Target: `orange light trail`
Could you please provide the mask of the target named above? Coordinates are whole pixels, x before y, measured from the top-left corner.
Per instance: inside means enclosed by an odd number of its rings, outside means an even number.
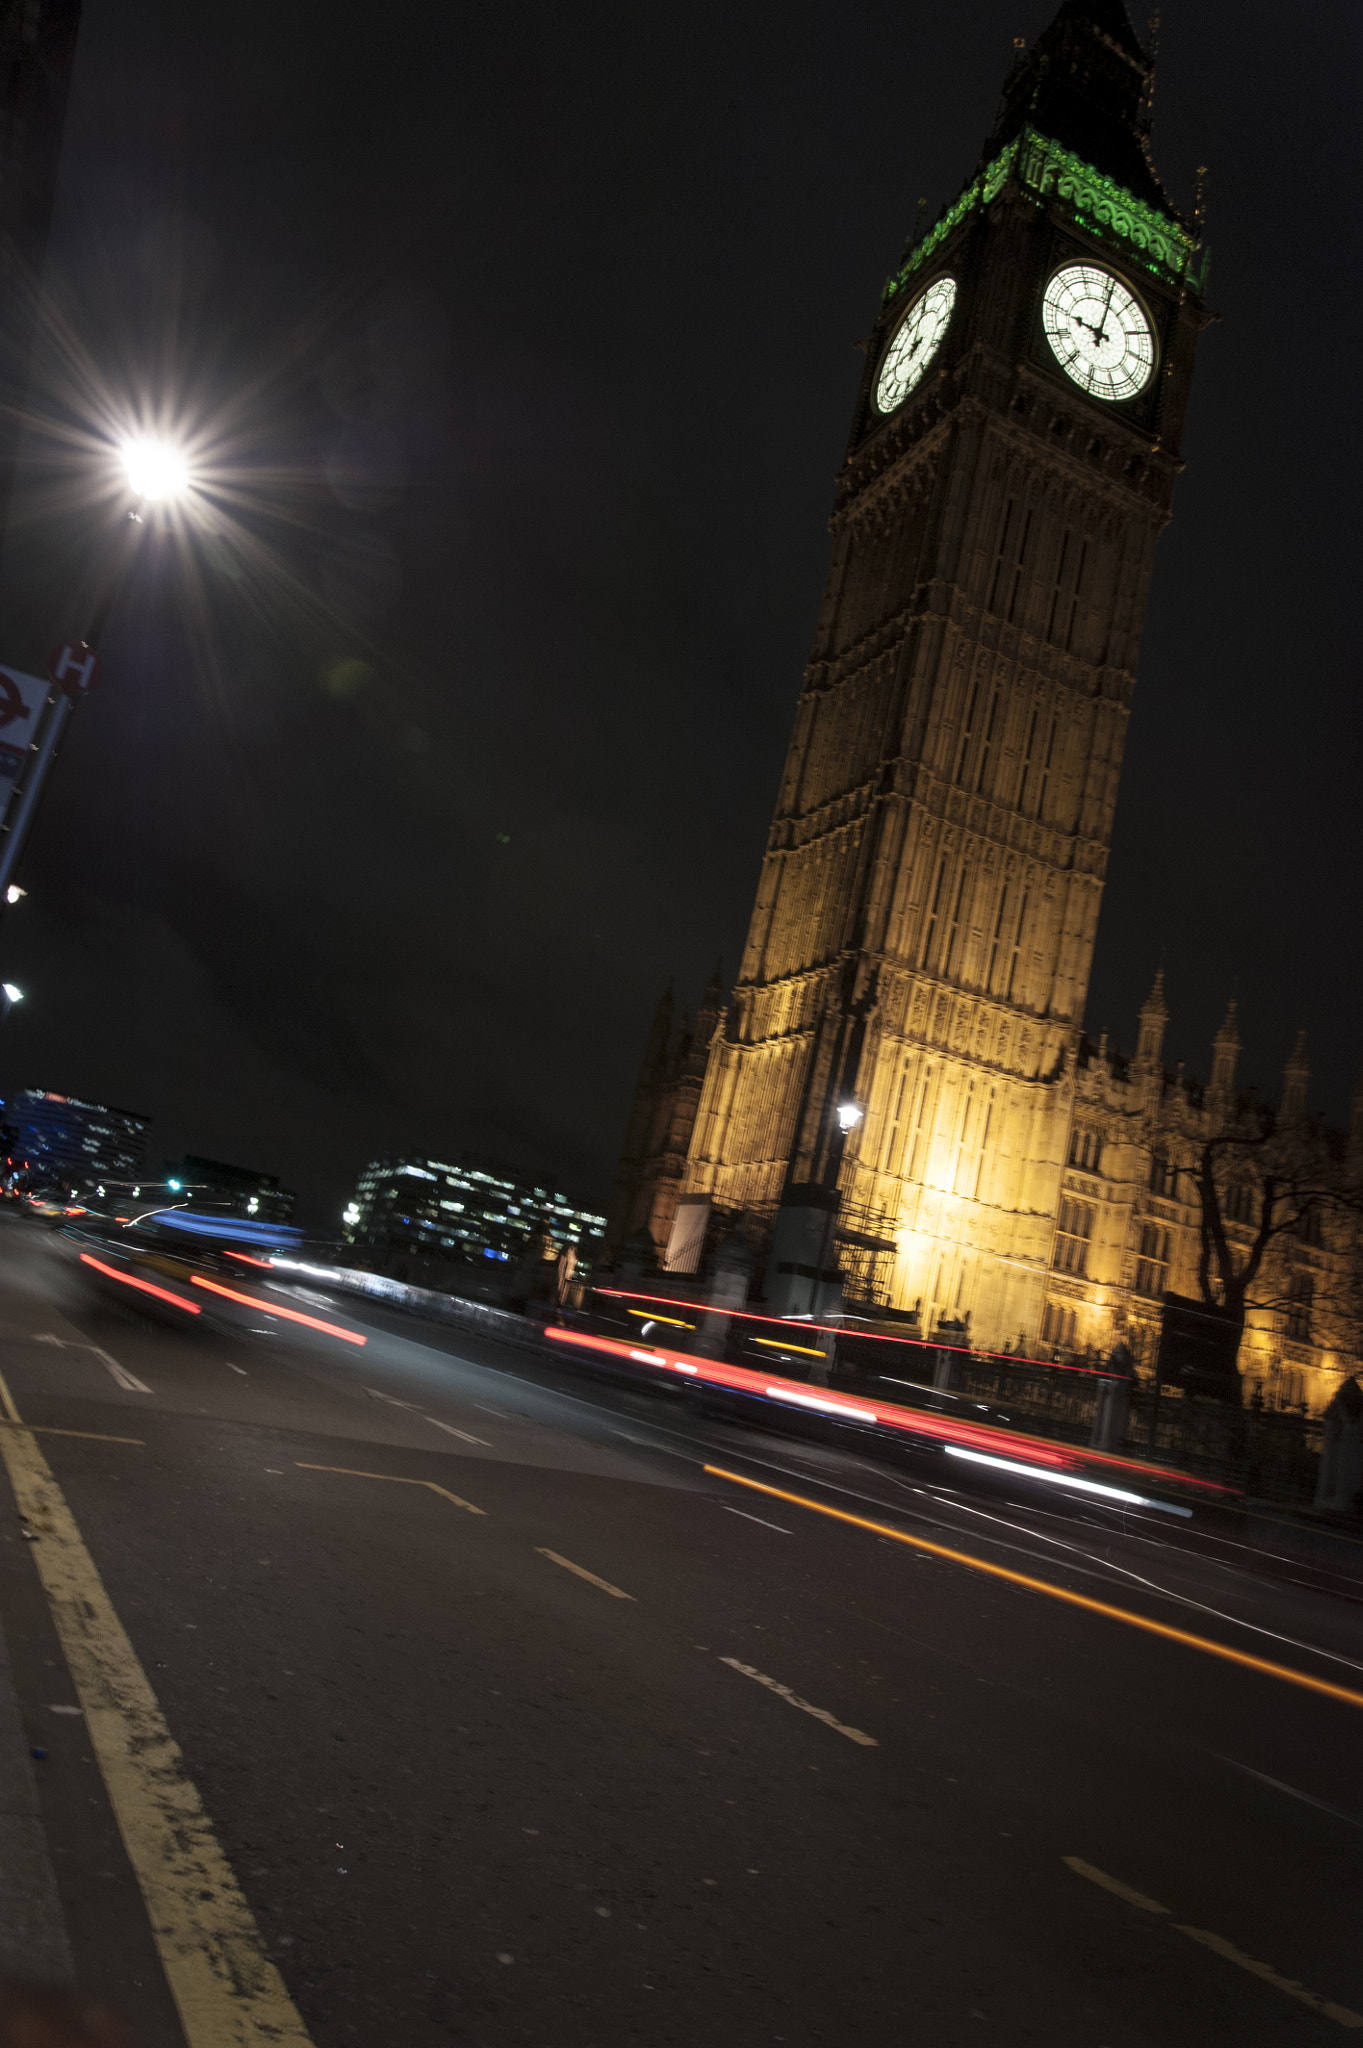
[[[859,1342],[899,1345],[950,1351],[969,1357],[1006,1358],[1010,1365],[1033,1365],[1048,1371],[1061,1371],[1099,1378],[1119,1377],[1103,1368],[1063,1364],[1059,1362],[1027,1358],[1019,1354],[976,1352],[965,1346],[931,1343],[921,1338],[908,1338],[817,1323],[800,1317],[798,1326],[807,1331],[852,1338]],[[669,1297],[657,1297],[628,1290],[599,1287],[590,1290],[605,1297],[626,1300],[656,1301],[664,1305],[695,1309],[699,1304]],[[777,1327],[790,1327],[792,1320],[726,1307],[721,1313],[737,1320],[762,1322]]]
[[[1289,1683],[1362,1709],[1363,1693],[1241,1651],[1150,1618],[903,1531],[714,1466],[704,1466],[706,1474],[892,1540],[1069,1605]]]

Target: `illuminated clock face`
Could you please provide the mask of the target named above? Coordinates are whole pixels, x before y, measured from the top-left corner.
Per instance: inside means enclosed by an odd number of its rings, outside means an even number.
[[[1106,402],[1131,399],[1144,389],[1153,374],[1155,359],[1154,337],[1149,321],[1130,291],[1112,274],[1089,264],[1075,264],[1059,269],[1046,287],[1042,308],[1043,327],[1050,346],[1064,372],[1085,391]]]
[[[894,333],[884,357],[876,387],[875,400],[879,412],[887,415],[901,404],[920,381],[940,345],[951,316],[958,290],[954,278],[942,277],[935,280],[915,302]]]

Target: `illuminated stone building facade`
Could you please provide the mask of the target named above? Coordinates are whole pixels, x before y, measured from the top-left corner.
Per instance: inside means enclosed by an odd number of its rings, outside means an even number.
[[[1140,1013],[1136,1054],[1128,1060],[1107,1044],[1082,1039],[1057,1088],[1069,1133],[1039,1325],[1026,1332],[1044,1351],[1105,1350],[1121,1335],[1147,1367],[1154,1360],[1165,1292],[1197,1300],[1203,1209],[1194,1175],[1205,1143],[1236,1121],[1239,1036],[1234,1002],[1213,1042],[1209,1081],[1163,1063],[1167,1013],[1161,973]],[[1219,1209],[1237,1267],[1245,1266],[1262,1212],[1265,1171],[1281,1170],[1290,1189],[1274,1210],[1280,1222],[1252,1293],[1238,1362],[1243,1381],[1272,1407],[1305,1406],[1317,1413],[1360,1364],[1359,1213],[1352,1192],[1363,1173],[1363,1088],[1356,1094],[1350,1133],[1325,1133],[1308,1115],[1309,1067],[1300,1037],[1284,1071],[1273,1136],[1262,1147],[1214,1146]],[[1341,1197],[1309,1202],[1313,1186]]]
[[[980,1341],[998,1343],[1041,1328],[1069,1139],[1072,1084],[1155,544],[1169,516],[1195,344],[1204,322],[1204,254],[1160,186],[1145,151],[1151,68],[1118,0],[1066,0],[1051,27],[1015,65],[977,174],[890,278],[872,335],[832,517],[832,558],[736,989],[711,1053],[690,1144],[683,1189],[769,1225],[768,1299],[795,1309],[825,1302],[855,1250],[870,1290],[931,1324],[969,1314]]]
[[[1155,542],[1169,517],[1195,342],[1204,323],[1202,253],[1152,171],[1145,144],[1152,69],[1117,0],[1066,0],[1050,29],[1015,64],[977,174],[888,280],[873,332],[832,517],[832,559],[739,975],[700,1090],[681,1188],[768,1227],[767,1297],[782,1306],[817,1306],[837,1280],[840,1247],[854,1241],[872,1262],[864,1285],[930,1320],[966,1313],[986,1341],[1039,1327],[1070,1127],[1064,1080],[1078,1043]]]
[[[657,1025],[621,1168],[609,1242],[645,1226],[673,1273],[695,1268],[697,1204],[710,1203],[710,1239],[740,1217],[756,1244],[765,1299],[780,1313],[831,1309],[841,1298],[890,1307],[927,1334],[968,1321],[971,1340],[986,1347],[1105,1348],[1124,1330],[1147,1358],[1164,1291],[1197,1293],[1193,1184],[1175,1169],[1225,1099],[1235,1058],[1223,1031],[1205,1091],[1162,1068],[1163,993],[1147,1003],[1130,1063],[1085,1040],[1082,1023],[1156,540],[1169,518],[1196,343],[1205,323],[1206,251],[1163,191],[1146,148],[1153,73],[1119,0],[1066,0],[1048,30],[1015,63],[975,178],[903,255],[875,322],[831,518],[832,557],[737,982],[708,1047],[692,1037],[680,1055]],[[1304,1315],[1252,1314],[1241,1365],[1279,1398],[1322,1400],[1342,1359]],[[1292,1256],[1328,1265],[1336,1250],[1303,1243]]]

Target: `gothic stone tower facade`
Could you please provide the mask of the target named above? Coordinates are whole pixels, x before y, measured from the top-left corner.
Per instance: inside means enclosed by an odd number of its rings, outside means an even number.
[[[920,1313],[923,1328],[970,1313],[976,1338],[993,1343],[1039,1328],[1072,1111],[1070,1074],[1081,1025],[1155,544],[1169,513],[1196,339],[1205,320],[1200,249],[1156,179],[1145,148],[1152,71],[1119,0],[1067,0],[1048,30],[1015,64],[977,174],[889,280],[873,331],[832,517],[832,559],[734,997],[712,1047],[686,1165],[685,1191],[771,1223],[766,1297],[786,1311],[829,1305],[841,1266],[876,1273],[865,1294]]]

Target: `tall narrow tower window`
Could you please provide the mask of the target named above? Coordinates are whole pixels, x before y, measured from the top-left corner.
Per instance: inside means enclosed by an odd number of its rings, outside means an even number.
[[[963,782],[969,746],[978,699],[980,685],[978,677],[972,687],[964,723],[961,732],[957,764],[954,781],[959,784]]]
[[[1009,546],[1012,533],[1016,503],[1013,498],[1009,498],[1006,504],[997,554],[992,575],[987,607],[991,611],[995,609],[1000,588],[1005,572],[1005,566],[1009,558]]]
[[[1029,900],[1029,893],[1024,893],[1018,919],[1017,927],[1011,954],[1006,994],[1006,999],[1012,1001],[1020,956]]]
[[[1012,624],[1025,606],[1024,593],[1034,513],[1029,509],[1023,511],[1014,498],[1007,501],[990,588],[987,609],[1000,612]]]
[[[1033,710],[1030,720],[1024,751],[1024,758],[1017,802],[1018,811],[1025,815],[1028,782],[1031,771],[1039,711]]]
[[[943,856],[940,861],[934,890],[920,954],[919,966],[924,968],[928,964],[939,913],[941,897],[945,879],[947,864],[947,857]]]
[[[1047,793],[1058,726],[1058,719],[1053,718],[1051,722],[1042,772],[1035,815],[1040,819],[1044,819]]]
[[[1065,586],[1065,574],[1072,536],[1067,529],[1062,537],[1046,631],[1046,638],[1054,640],[1055,628]]]
[[[995,1098],[995,1092],[991,1090],[990,1098],[979,1148],[977,1169],[973,1194],[974,1199],[979,1200],[981,1193],[986,1163],[989,1156],[988,1152]]]
[[[1311,1320],[1314,1292],[1313,1278],[1309,1272],[1297,1271],[1289,1280],[1286,1310],[1286,1334],[1290,1340],[1309,1344],[1311,1337]]]
[[[984,790],[990,755],[994,737],[1001,697],[1001,692],[996,689],[993,696],[989,717],[984,737],[975,784],[977,794]]]
[[[956,962],[958,942],[962,926],[962,910],[969,874],[968,863],[963,863],[950,924],[942,967],[943,976],[950,977]]]
[[[908,1063],[907,1059],[899,1079],[897,1095],[889,1122],[882,1151],[880,1170],[884,1172],[892,1171],[895,1157],[899,1149],[900,1122],[908,1080]]]
[[[1082,1277],[1086,1275],[1087,1256],[1092,1233],[1093,1207],[1067,1198],[1061,1200],[1052,1264],[1054,1269]]]
[[[1006,617],[1009,623],[1014,623],[1018,612],[1019,600],[1022,591],[1033,515],[1030,508],[1024,517],[1016,556],[1013,566]]]
[[[968,1087],[959,1136],[952,1184],[960,1193],[960,1177],[966,1161],[966,1154],[971,1124],[975,1108],[975,1085],[973,1080]]]
[[[915,1177],[919,1165],[931,1080],[932,1069],[929,1065],[925,1073],[918,1101],[917,1114],[914,1127],[913,1148],[904,1177],[910,1179]]]
[[[1081,546],[1076,570],[1070,607],[1069,621],[1064,643],[1067,652],[1072,651],[1078,622],[1089,550],[1088,543],[1084,542]]]
[[[1144,1224],[1141,1229],[1134,1285],[1136,1292],[1144,1296],[1157,1298],[1163,1294],[1167,1286],[1170,1258],[1170,1233],[1153,1224]]]
[[[1001,892],[997,917],[992,940],[989,961],[985,979],[985,988],[992,991],[996,966],[1000,950],[1001,938],[1008,905],[1009,889],[1006,883]]]

